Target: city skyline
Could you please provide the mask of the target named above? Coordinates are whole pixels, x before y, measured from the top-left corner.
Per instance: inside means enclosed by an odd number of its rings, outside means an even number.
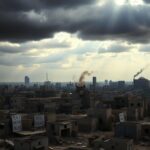
[[[1,0],[0,3],[0,68],[0,82],[18,82],[23,81],[25,75],[29,76],[33,82],[40,81],[38,82],[45,81],[45,74],[48,73],[50,81],[61,81],[59,82],[77,80],[82,72],[86,70],[94,72],[87,80],[90,81],[92,76],[96,76],[98,80],[103,81],[106,79],[111,80],[121,80],[132,81],[135,74],[150,63],[149,59],[150,53],[150,18],[149,14],[150,4],[147,0],[71,0],[51,0],[52,1],[44,0],[32,0],[32,2],[28,0],[15,0],[11,2],[7,0]],[[138,75],[150,79],[150,68],[148,68]]]

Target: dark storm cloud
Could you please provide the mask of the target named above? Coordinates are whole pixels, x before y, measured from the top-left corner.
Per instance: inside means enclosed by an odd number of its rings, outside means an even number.
[[[57,24],[49,22],[35,22],[34,20],[30,20],[23,14],[26,12],[33,11],[37,12],[41,12],[46,9],[50,9],[54,8],[54,10],[60,8],[75,8],[75,7],[93,3],[97,1],[98,0],[31,0],[5,0],[1,0],[0,3],[0,40],[7,41],[11,41],[16,42],[21,41],[38,40],[46,37],[50,37],[54,34],[53,33],[63,30],[60,28],[62,24]],[[51,17],[49,13],[48,15]],[[53,16],[56,17],[58,16]]]
[[[95,3],[97,0],[44,0],[44,4],[45,2],[46,6],[51,7],[72,7],[81,6],[82,5]],[[41,1],[42,1],[43,4],[43,0],[38,0]]]
[[[2,0],[0,3],[0,19],[0,41],[6,41],[21,42],[33,40],[39,40],[44,38],[51,37],[56,33],[61,31],[65,31],[71,33],[78,33],[78,36],[84,39],[94,40],[117,39],[121,39],[126,40],[130,42],[149,42],[150,36],[150,20],[149,11],[150,7],[145,5],[141,6],[132,6],[126,5],[119,8],[112,3],[99,7],[95,5],[90,6],[85,4],[93,2],[89,0],[37,0],[35,3],[35,0],[31,1],[15,0],[11,2],[7,0],[6,1]],[[63,8],[68,7],[68,10]],[[50,9],[54,7],[56,9]],[[74,6],[79,6],[75,8]]]
[[[72,8],[83,5],[90,4],[91,4],[97,1],[98,0],[31,0],[33,1],[29,0],[1,0],[0,3],[0,11],[25,11],[34,10],[39,11],[43,9],[56,8],[62,7],[67,8]]]
[[[46,24],[38,22],[33,21],[28,19],[25,15],[26,14],[20,13],[16,13],[2,12],[4,13],[0,13],[0,40],[9,41],[17,41],[15,42],[21,41],[38,40],[44,37],[52,36],[53,32],[58,29],[57,28],[57,27],[53,25],[49,26]]]
[[[142,0],[146,3],[150,3],[150,0]]]
[[[118,10],[115,14],[114,6],[108,5],[105,7],[101,8],[101,10],[97,10],[98,15],[94,18],[90,20],[86,20],[84,23],[84,27],[80,32],[79,34],[82,38],[86,39],[95,40],[114,39],[124,39],[130,42],[148,42],[150,38],[150,20],[149,11],[150,7],[146,6],[137,7],[139,6],[137,6],[133,7],[128,5],[122,6],[120,10]]]

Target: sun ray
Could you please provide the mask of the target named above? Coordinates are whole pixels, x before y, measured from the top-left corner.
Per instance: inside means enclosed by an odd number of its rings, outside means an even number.
[[[143,5],[144,4],[143,0],[114,0],[117,6],[118,5],[125,5],[126,4],[135,6],[133,5]]]

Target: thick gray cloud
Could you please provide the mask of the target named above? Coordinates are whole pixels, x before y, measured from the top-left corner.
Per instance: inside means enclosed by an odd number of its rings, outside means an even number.
[[[21,51],[20,47],[12,46],[0,46],[0,52],[3,53],[20,53]]]
[[[41,22],[41,20],[35,21],[35,20],[31,18],[30,19],[24,14],[31,11],[33,11],[39,13],[46,9],[49,10],[53,10],[57,12],[57,9],[62,8],[69,8],[67,9],[75,8],[79,6],[90,4],[96,2],[96,0],[31,0],[12,0],[14,1],[6,0],[1,0],[0,3],[0,40],[7,41],[12,41],[16,42],[20,41],[39,40],[46,37],[51,37],[54,33],[62,30],[61,26],[62,25],[54,22]],[[57,16],[52,16],[56,19]],[[47,15],[51,18],[50,14]]]
[[[30,42],[22,43],[19,45],[13,44],[9,44],[5,43],[5,45],[4,45],[0,43],[0,52],[3,53],[24,53],[29,51],[33,49],[39,50],[40,51],[42,49],[48,49],[53,48],[53,49],[57,48],[61,49],[62,48],[69,48],[71,46],[70,43],[64,41],[60,42],[57,41],[53,39],[52,40],[42,41],[34,42]]]
[[[144,2],[149,3],[150,3],[150,0],[143,0]]]
[[[48,55],[50,56],[40,57],[36,57],[25,55],[23,54],[25,53],[20,53],[12,55],[12,53],[5,54],[5,53],[2,55],[0,55],[0,65],[7,66],[16,66],[20,65],[25,66],[32,66],[34,64],[40,64],[55,63],[62,63],[62,61],[63,61],[71,55],[66,51],[65,52],[54,54]],[[12,59],[9,59],[10,58]]]
[[[116,44],[112,45],[107,48],[99,48],[98,54],[99,53],[117,53],[128,52],[130,50],[128,46],[118,45],[120,44]]]
[[[150,52],[150,44],[145,45],[141,46],[140,51],[143,52]]]
[[[1,0],[0,3],[0,11],[25,11],[34,10],[39,11],[43,9],[47,9],[52,8],[50,9],[54,8],[54,9],[59,7],[70,8],[71,8],[83,5],[90,4],[91,4],[97,1],[98,0],[31,0],[33,1],[29,0]]]
[[[121,39],[126,40],[130,42],[140,42],[145,43],[149,42],[150,36],[150,19],[149,12],[150,6],[145,5],[141,6],[137,6],[125,5],[118,9],[114,3],[108,3],[102,6],[92,5],[85,5],[93,2],[90,0],[49,0],[51,1],[45,0],[29,1],[17,0],[11,1],[5,0],[7,1],[2,0],[0,3],[0,38],[1,41],[6,41],[21,42],[33,40],[38,40],[49,37],[53,37],[53,34],[61,31],[65,31],[71,33],[78,33],[78,36],[84,39],[94,40],[117,39]],[[64,9],[67,7],[69,9]]]
[[[148,14],[150,7],[145,5],[141,6],[137,6],[133,7],[129,5],[122,6],[121,9],[116,12],[115,13],[115,9],[113,5],[107,5],[107,6],[100,8],[102,9],[97,9],[96,12],[97,12],[94,18],[89,18],[89,20],[85,20],[84,24],[84,28],[81,30],[79,34],[82,38],[87,39],[93,40],[116,39],[122,39],[126,40],[130,42],[148,42],[150,38],[150,17]]]

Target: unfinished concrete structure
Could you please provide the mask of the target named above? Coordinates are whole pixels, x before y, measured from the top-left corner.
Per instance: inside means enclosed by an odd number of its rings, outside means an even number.
[[[60,122],[53,122],[55,123],[48,122],[47,125],[47,133],[49,141],[49,143],[54,143],[54,144],[58,143],[59,140],[58,139],[65,137],[71,137],[72,133],[72,126],[71,122],[66,121],[62,121]]]
[[[133,113],[135,113],[135,119],[140,120],[144,119],[145,105],[145,101],[141,98],[143,97],[137,96],[130,96],[128,100],[128,110],[129,108],[128,112],[129,110],[128,117],[128,118],[133,119],[132,117]],[[133,112],[134,110],[135,112]]]

